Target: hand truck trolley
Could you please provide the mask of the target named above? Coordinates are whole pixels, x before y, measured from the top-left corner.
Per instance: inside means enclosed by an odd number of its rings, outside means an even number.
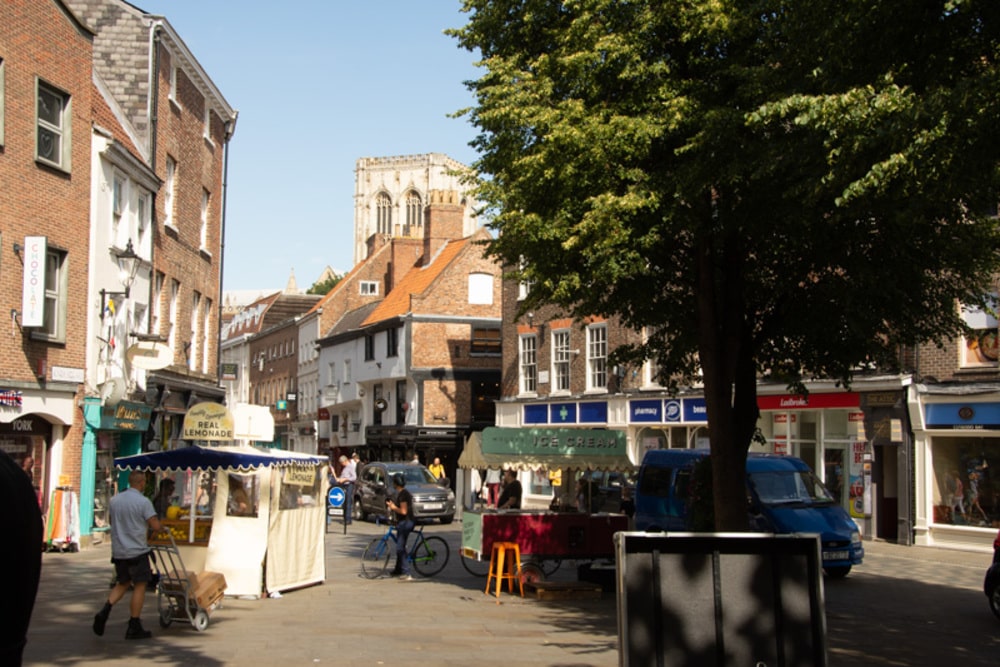
[[[168,533],[169,544],[151,544],[151,560],[154,566],[154,573],[158,575],[157,598],[160,625],[166,629],[174,620],[188,620],[197,631],[202,632],[208,627],[210,613],[221,605],[226,585],[224,577],[221,573],[205,572],[198,574],[186,570],[173,536]]]

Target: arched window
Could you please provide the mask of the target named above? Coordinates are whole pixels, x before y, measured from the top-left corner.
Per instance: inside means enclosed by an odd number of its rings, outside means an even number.
[[[422,230],[423,224],[423,207],[421,197],[416,191],[411,190],[405,195],[406,209],[406,224],[408,228],[408,234],[415,237]]]
[[[391,234],[392,226],[392,204],[389,195],[385,193],[380,193],[376,198],[376,211],[377,233],[386,234]]]

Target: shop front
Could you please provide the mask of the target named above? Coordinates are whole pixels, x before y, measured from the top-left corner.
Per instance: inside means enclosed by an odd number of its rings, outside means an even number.
[[[969,387],[918,385],[912,390],[910,406],[914,424],[917,482],[917,509],[915,536],[917,544],[989,550],[1000,526],[1000,471],[993,466],[1000,466],[1000,387],[984,385]]]
[[[112,405],[104,405],[98,397],[86,397],[83,403],[85,426],[82,457],[79,510],[81,534],[88,537],[108,531],[110,526],[108,512],[110,499],[126,482],[115,472],[113,460],[117,456],[134,454],[141,451],[144,436],[149,428],[153,409],[144,403],[125,401]]]
[[[803,460],[814,470],[841,505],[860,526],[866,539],[878,538],[905,544],[911,544],[910,480],[913,474],[909,464],[911,448],[905,404],[905,395],[900,388],[880,388],[861,391],[812,391],[807,395],[773,394],[759,396],[758,402],[761,412],[758,424],[766,443],[752,445],[751,451],[793,455]]]

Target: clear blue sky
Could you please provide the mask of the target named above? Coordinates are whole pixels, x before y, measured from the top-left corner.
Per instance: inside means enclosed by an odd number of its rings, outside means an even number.
[[[147,12],[165,16],[239,116],[229,153],[224,290],[283,289],[293,268],[300,289],[309,288],[327,265],[341,273],[352,267],[354,169],[357,158],[441,152],[468,165],[477,157],[469,144],[476,132],[466,119],[448,116],[475,101],[462,82],[479,77],[473,56],[442,31],[466,24],[468,16],[460,11],[460,0],[287,0],[283,2],[216,0],[129,0]]]

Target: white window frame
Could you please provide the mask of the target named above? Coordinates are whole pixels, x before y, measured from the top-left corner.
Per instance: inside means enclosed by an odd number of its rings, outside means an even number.
[[[532,285],[531,281],[523,280],[518,282],[518,293],[517,300],[521,301],[527,298],[530,293]],[[526,262],[522,256],[519,262],[519,268],[523,271],[526,265]]]
[[[137,231],[137,238],[139,247],[144,249],[146,234],[150,227],[152,198],[150,193],[143,189],[136,187],[135,205],[135,227]]]
[[[607,323],[603,323],[589,325],[586,330],[587,338],[587,391],[606,391],[608,387],[608,330]]]
[[[66,328],[68,293],[69,289],[68,270],[68,253],[50,246],[47,248],[44,275],[45,285],[44,324],[40,327],[31,328],[31,338],[52,343],[64,343],[66,339]]]
[[[468,274],[468,303],[471,305],[493,305],[493,275],[488,273],[479,272]]]
[[[211,194],[208,190],[203,188],[201,200],[200,219],[200,248],[202,252],[209,253],[208,244],[209,215]]]
[[[128,209],[127,203],[128,189],[127,178],[117,170],[113,170],[112,176],[111,197],[111,221],[112,225],[111,232],[111,237],[116,244],[123,245],[120,235],[122,234],[121,227],[121,219]]]
[[[47,83],[36,77],[35,82],[35,157],[36,161],[68,173],[71,169],[72,139],[72,99],[69,94]],[[43,101],[43,93],[53,102],[57,102],[59,107],[56,112],[59,124],[53,123],[51,119],[42,118],[39,109]],[[60,147],[50,156],[42,156],[41,137],[43,132],[52,134],[58,138]]]
[[[203,116],[203,137],[207,142],[212,142],[211,133],[211,107],[207,104],[206,104]]]
[[[569,393],[571,376],[570,375],[572,354],[570,348],[570,329],[552,331],[552,351],[551,355],[552,373],[552,393]]]
[[[165,276],[162,272],[156,271],[153,280],[153,285],[151,311],[150,331],[154,334],[159,334],[161,325],[162,305],[162,296]]]
[[[166,174],[164,188],[164,226],[170,228],[176,229],[174,222],[174,206],[176,182],[177,162],[172,156],[166,155]]]
[[[171,65],[170,72],[168,97],[169,101],[179,106],[180,104],[177,93],[177,77],[178,67],[175,65]]]
[[[194,371],[197,367],[197,359],[199,351],[200,329],[201,317],[200,319],[201,297],[200,291],[192,290],[191,311],[191,322],[190,341],[188,349],[188,368]]]
[[[209,363],[210,351],[209,342],[211,338],[209,334],[213,303],[211,298],[205,297],[204,300],[202,320],[202,358],[201,371],[207,374],[209,371]]]
[[[531,334],[522,334],[519,338],[519,394],[537,394],[538,373],[537,360],[537,336],[532,332]]]
[[[379,296],[379,281],[369,281],[363,280],[359,282],[359,294],[363,296]]]
[[[168,314],[168,331],[167,336],[168,340],[168,344],[171,350],[172,358],[176,359],[177,343],[177,326],[176,326],[178,302],[180,287],[180,283],[175,279],[171,279],[170,284],[170,288]]]

